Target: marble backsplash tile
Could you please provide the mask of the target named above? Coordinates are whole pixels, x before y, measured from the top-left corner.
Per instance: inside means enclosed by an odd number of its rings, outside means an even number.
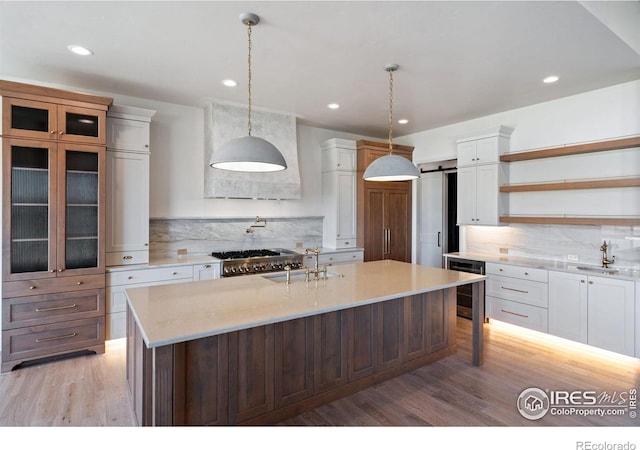
[[[547,225],[513,224],[508,226],[492,227],[466,226],[460,228],[464,235],[460,241],[466,243],[464,250],[473,252],[492,253],[500,253],[500,249],[508,249],[508,255],[560,261],[568,261],[568,255],[577,255],[580,263],[599,265],[602,257],[600,247],[606,240],[608,247],[608,257],[615,256],[615,266],[640,269],[640,227],[607,226]]]
[[[157,257],[168,257],[176,255],[178,249],[186,248],[189,254],[196,255],[205,255],[215,251],[239,250],[269,248],[295,248],[297,243],[302,243],[303,247],[322,246],[323,217],[269,218],[259,218],[266,220],[265,226],[253,228],[253,232],[248,233],[247,229],[252,225],[262,225],[263,222],[256,223],[256,217],[252,218],[226,218],[222,219],[210,218],[176,219],[154,218],[150,219],[150,253]]]

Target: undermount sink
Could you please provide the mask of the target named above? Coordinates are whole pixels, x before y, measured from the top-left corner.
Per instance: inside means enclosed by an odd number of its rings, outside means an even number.
[[[577,266],[576,269],[579,270],[597,272],[605,274],[614,274],[618,273],[618,269],[612,269],[599,267],[589,266]]]
[[[262,277],[271,281],[278,283],[285,283],[287,276],[286,272],[278,272],[262,275]],[[298,271],[291,271],[290,280],[291,282],[298,281],[304,281],[306,277],[306,270],[300,270]],[[327,278],[342,277],[343,275],[336,272],[327,271],[326,276]],[[315,281],[315,277],[313,273],[309,273],[309,281]],[[318,274],[319,280],[323,280],[323,273]]]

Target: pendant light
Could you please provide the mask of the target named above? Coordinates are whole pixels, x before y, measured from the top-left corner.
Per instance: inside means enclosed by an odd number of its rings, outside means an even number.
[[[393,119],[392,115],[393,97],[393,72],[397,70],[399,66],[396,64],[389,64],[385,66],[385,70],[389,72],[389,155],[384,156],[375,160],[368,166],[363,175],[363,179],[367,181],[405,181],[419,178],[420,174],[418,169],[413,162],[406,158],[398,155],[393,154],[392,135],[392,124]]]
[[[252,109],[251,86],[252,74],[251,69],[252,27],[259,23],[261,17],[252,13],[242,13],[240,17],[241,22],[248,27],[248,135],[234,139],[222,145],[219,149],[215,151],[210,164],[211,168],[245,172],[272,172],[286,169],[287,165],[283,156],[275,146],[264,139],[251,135],[252,129],[251,119]]]

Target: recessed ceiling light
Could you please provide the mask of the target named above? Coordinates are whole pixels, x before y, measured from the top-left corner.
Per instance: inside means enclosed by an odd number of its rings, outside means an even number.
[[[408,119],[399,119],[398,122],[400,124],[407,124],[409,122]]]
[[[559,80],[559,77],[554,75],[555,76],[549,76],[543,79],[543,82],[548,84],[550,83],[554,83]]]
[[[82,46],[78,45],[71,45],[67,46],[68,50],[78,55],[84,56],[88,56],[93,54],[93,51]]]
[[[328,103],[328,108],[332,109],[336,109],[340,108],[340,105],[336,103],[330,103],[329,105]]]
[[[236,81],[229,79],[227,79],[222,81],[223,85],[224,85],[228,87],[233,87],[237,86],[237,82],[234,82]]]

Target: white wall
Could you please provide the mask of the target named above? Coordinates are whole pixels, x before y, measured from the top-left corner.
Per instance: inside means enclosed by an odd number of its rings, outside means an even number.
[[[589,141],[604,140],[616,137],[640,134],[640,80],[635,81],[517,109],[512,110],[409,135],[395,139],[400,144],[415,146],[413,157],[415,164],[456,159],[456,140],[464,136],[502,125],[514,128],[511,138],[511,151],[520,151]]]

